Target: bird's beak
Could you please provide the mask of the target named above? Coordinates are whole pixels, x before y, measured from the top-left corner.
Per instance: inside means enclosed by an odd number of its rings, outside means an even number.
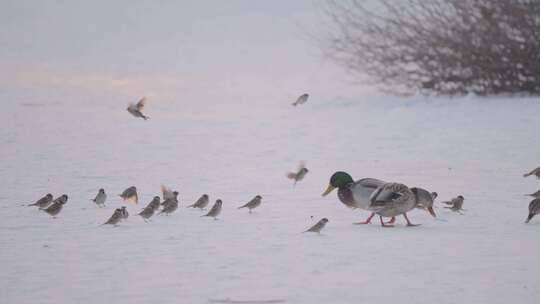
[[[335,187],[330,184],[329,184],[327,188],[322,194],[323,197],[327,195],[335,189],[337,187]]]
[[[433,207],[428,207],[427,209],[430,214],[435,218],[436,218],[436,213],[434,211]]]

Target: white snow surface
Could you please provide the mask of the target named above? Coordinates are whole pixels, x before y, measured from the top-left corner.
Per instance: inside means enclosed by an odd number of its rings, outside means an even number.
[[[230,109],[216,101],[216,108],[190,109],[190,105],[161,104],[150,99],[145,110],[151,120],[134,119],[126,110],[124,103],[82,102],[45,97],[33,102],[3,95],[0,134],[0,217],[0,303],[207,303],[212,302],[361,303],[538,303],[540,286],[539,257],[540,217],[524,225],[529,199],[523,195],[539,190],[540,182],[535,177],[523,178],[522,174],[540,164],[540,104],[538,98],[396,98],[368,95],[351,101],[322,101],[313,96],[307,104],[293,108],[288,100]],[[395,228],[382,228],[375,219],[371,225],[351,225],[367,216],[368,212],[348,209],[338,201],[336,193],[321,198],[333,171],[347,170],[355,179],[372,177],[438,191],[437,221],[421,210],[411,211],[409,218],[420,227],[406,227],[401,216]],[[180,208],[170,216],[156,216],[148,224],[135,214],[158,193],[162,183],[180,192]],[[56,219],[27,205],[48,192],[69,195],[69,201]],[[201,217],[202,211],[184,208],[206,192],[213,203],[219,197],[225,202],[219,221]],[[310,172],[295,188],[284,174],[304,159]],[[131,217],[117,227],[101,226],[118,206],[127,205]],[[465,199],[463,216],[444,209],[440,202],[462,194]],[[117,194],[133,184],[139,188],[140,205],[122,203]],[[246,209],[235,209],[257,194],[263,195],[263,204],[250,215]],[[323,217],[330,219],[322,235],[301,233]],[[90,201],[101,187],[108,193],[107,208],[98,208]]]

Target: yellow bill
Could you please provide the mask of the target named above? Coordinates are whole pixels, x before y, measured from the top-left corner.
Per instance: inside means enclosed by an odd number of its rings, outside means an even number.
[[[337,187],[335,187],[330,184],[329,184],[327,188],[322,194],[322,196],[326,196],[327,195],[335,189]]]

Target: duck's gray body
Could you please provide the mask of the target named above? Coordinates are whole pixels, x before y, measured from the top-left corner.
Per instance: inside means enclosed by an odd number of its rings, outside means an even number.
[[[376,189],[372,194],[370,198],[370,205],[367,209],[383,217],[393,217],[404,214],[416,207],[417,202],[414,194],[406,185],[398,183],[387,183]]]
[[[370,198],[373,192],[378,188],[384,185],[385,182],[377,179],[371,178],[364,178],[350,184],[346,187],[338,189],[338,197],[340,201],[348,207],[355,209],[357,208],[365,210],[370,210],[369,208],[371,203]]]

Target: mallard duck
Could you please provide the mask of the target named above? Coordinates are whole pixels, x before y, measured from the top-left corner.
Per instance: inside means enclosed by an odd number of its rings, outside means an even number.
[[[338,197],[340,201],[348,207],[354,209],[359,208],[357,209],[369,210],[370,203],[370,196],[376,189],[385,184],[385,182],[377,179],[369,178],[361,179],[355,182],[351,176],[346,172],[338,171],[331,176],[329,185],[322,195],[323,196],[327,195],[337,188],[338,190]],[[372,212],[370,216],[365,221],[356,223],[354,224],[369,224],[375,213]]]
[[[406,220],[408,226],[418,226],[417,224],[412,224],[408,218],[406,213],[416,207],[418,202],[414,193],[406,185],[399,183],[386,183],[375,190],[370,197],[370,204],[368,209],[379,215],[382,227],[392,227],[393,225],[383,222],[383,217],[391,217],[393,218],[399,215],[403,215]]]

